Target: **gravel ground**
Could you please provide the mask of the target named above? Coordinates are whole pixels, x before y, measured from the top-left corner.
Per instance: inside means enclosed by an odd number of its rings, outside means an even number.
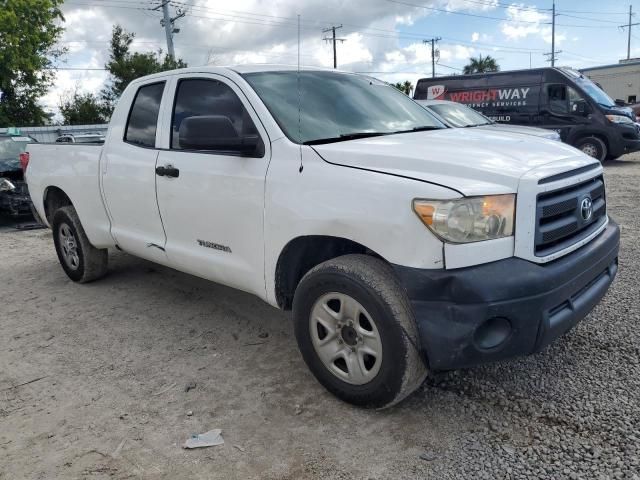
[[[377,479],[392,478],[477,479],[542,478],[559,479],[640,478],[640,302],[638,298],[640,267],[640,154],[606,165],[610,214],[622,225],[622,248],[619,275],[608,295],[584,322],[541,354],[498,364],[442,374],[428,380],[420,390],[394,409],[379,412],[354,409],[327,394],[307,371],[296,349],[290,317],[251,296],[119,253],[111,255],[109,277],[89,285],[73,285],[59,267],[48,230],[21,232],[0,225],[0,479],[108,478],[227,479],[235,478],[302,479]],[[193,451],[182,450],[181,444],[191,434],[221,427],[225,445]]]

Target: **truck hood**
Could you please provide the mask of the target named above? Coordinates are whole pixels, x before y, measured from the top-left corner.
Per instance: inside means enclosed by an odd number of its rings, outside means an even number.
[[[492,132],[499,131],[509,133],[514,133],[530,135],[555,140],[559,139],[558,134],[554,131],[533,127],[504,124],[490,124],[476,127],[476,128]]]
[[[544,168],[550,175],[570,170],[594,163],[594,159],[565,144],[537,137],[498,131],[494,133],[485,130],[460,128],[390,135],[313,146],[314,150],[326,161],[335,164],[412,178],[449,187],[467,196],[517,192],[519,179],[530,170],[553,163],[552,168]]]

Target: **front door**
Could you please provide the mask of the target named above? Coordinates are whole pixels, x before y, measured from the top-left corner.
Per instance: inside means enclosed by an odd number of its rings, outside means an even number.
[[[571,130],[577,126],[590,123],[588,117],[590,110],[589,105],[579,92],[570,86],[562,84],[551,84],[546,86],[547,108],[545,111],[544,124],[542,127],[555,130],[559,132],[563,141],[567,141],[571,133]]]
[[[187,76],[178,77],[175,83],[175,101],[171,119],[169,148],[160,152],[158,159],[157,193],[159,206],[167,237],[165,249],[170,263],[187,272],[259,295],[265,296],[264,269],[264,244],[263,233],[265,180],[270,154],[268,138],[255,113],[244,95],[235,84],[220,76],[203,74],[195,78]],[[232,135],[239,139],[259,136],[258,145],[254,151],[233,151],[212,140],[209,146],[205,137],[210,134],[212,138]],[[185,131],[194,123],[184,121],[193,117],[219,121],[226,127],[223,132],[204,129],[204,138],[201,130],[196,143],[188,145]]]

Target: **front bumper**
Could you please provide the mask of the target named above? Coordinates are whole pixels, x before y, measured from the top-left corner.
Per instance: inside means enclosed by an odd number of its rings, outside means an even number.
[[[615,158],[624,154],[634,152],[640,150],[640,134],[635,124],[632,126],[622,125],[615,127],[616,134],[613,139],[610,139],[609,144],[609,154]]]
[[[618,268],[619,228],[611,219],[606,229],[591,242],[568,255],[550,263],[541,265],[514,257],[478,266],[452,270],[428,270],[394,266],[401,282],[407,291],[414,311],[422,347],[432,370],[442,370],[465,367],[533,353],[542,349],[569,330],[592,310],[605,294],[614,279]]]
[[[8,179],[16,186],[15,190],[0,192],[0,212],[5,213],[11,216],[18,216],[31,214],[31,200],[26,182],[20,179],[8,177]]]

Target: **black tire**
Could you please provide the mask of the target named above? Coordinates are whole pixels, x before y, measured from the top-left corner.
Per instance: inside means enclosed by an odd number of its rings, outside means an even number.
[[[96,249],[89,241],[73,206],[66,206],[57,210],[53,215],[52,226],[55,247],[61,265],[68,277],[72,280],[79,283],[86,283],[99,279],[107,273],[108,256],[107,249]],[[65,246],[60,233],[62,229],[70,235],[75,243],[75,261],[73,265],[68,259],[69,255],[65,253]]]
[[[421,385],[427,373],[423,355],[419,350],[419,337],[412,310],[405,292],[397,280],[393,269],[383,261],[367,255],[346,255],[322,263],[307,273],[300,282],[295,293],[293,305],[294,328],[299,348],[306,363],[319,382],[328,390],[342,400],[355,405],[370,408],[386,408],[398,403]],[[311,338],[311,313],[318,300],[333,292],[346,295],[357,301],[372,318],[381,341],[381,363],[374,377],[366,383],[355,385],[342,380],[325,365],[318,354]]]
[[[597,158],[600,162],[604,162],[608,156],[608,150],[606,145],[604,141],[598,137],[592,136],[584,137],[577,140],[574,145],[576,148],[582,151],[586,154],[594,158]]]

